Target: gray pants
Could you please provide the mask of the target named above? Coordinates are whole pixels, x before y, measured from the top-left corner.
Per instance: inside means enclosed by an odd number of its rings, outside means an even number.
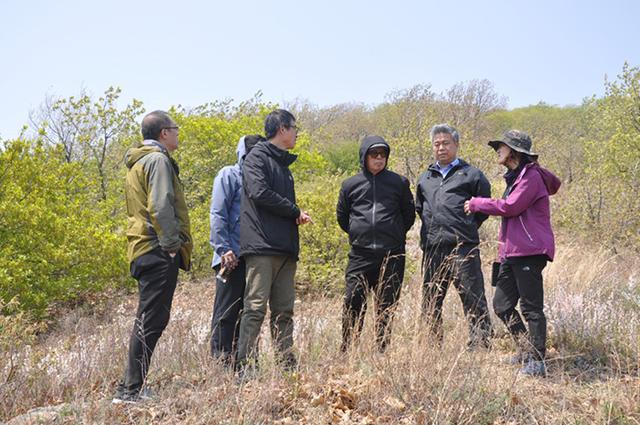
[[[246,285],[244,297],[244,308],[240,324],[240,332],[238,344],[237,361],[241,366],[250,359],[256,359],[258,352],[258,336],[267,311],[267,302],[270,309],[270,327],[272,337],[279,359],[288,363],[296,362],[292,352],[293,342],[293,312],[295,296],[294,279],[297,264],[294,258],[286,256],[261,256],[253,255],[245,257],[246,265]]]

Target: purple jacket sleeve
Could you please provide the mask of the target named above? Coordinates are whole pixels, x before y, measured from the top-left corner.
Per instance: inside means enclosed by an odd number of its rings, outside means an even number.
[[[518,216],[529,207],[540,197],[542,181],[539,173],[527,171],[522,177],[513,190],[506,199],[472,198],[469,207],[471,212],[475,213],[477,212],[490,215],[508,217]]]

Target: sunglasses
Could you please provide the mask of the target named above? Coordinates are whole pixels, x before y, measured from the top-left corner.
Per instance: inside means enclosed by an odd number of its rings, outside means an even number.
[[[373,158],[381,157],[382,158],[387,158],[387,154],[386,150],[372,150],[367,152],[367,155]]]

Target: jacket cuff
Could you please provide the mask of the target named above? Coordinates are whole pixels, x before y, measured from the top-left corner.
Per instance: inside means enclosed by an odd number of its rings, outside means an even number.
[[[221,257],[227,252],[231,250],[232,251],[234,250],[230,247],[226,246],[217,246],[215,250],[216,254]],[[234,254],[236,254],[235,251]]]
[[[173,243],[168,243],[161,241],[160,242],[160,247],[163,251],[170,252],[176,252],[181,249],[182,244],[183,243],[179,240]]]
[[[475,197],[472,197],[470,200],[469,205],[469,209],[471,213],[475,213],[478,212],[477,206],[479,198]]]
[[[297,218],[299,217],[301,212],[300,208],[296,205],[294,203],[293,209],[294,207],[293,214],[293,218]]]

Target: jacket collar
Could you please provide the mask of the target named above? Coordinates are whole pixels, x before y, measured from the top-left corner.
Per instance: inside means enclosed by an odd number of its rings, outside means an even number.
[[[456,170],[468,167],[469,165],[467,162],[460,158],[457,158],[458,163],[451,168],[447,174],[448,175],[452,174]],[[428,170],[432,172],[434,172],[441,176],[440,170],[437,164],[433,163],[429,165]]]
[[[289,166],[297,159],[297,155],[291,153],[285,150],[281,149],[269,142],[258,144],[254,150],[262,146],[266,149],[267,154],[274,158],[278,163],[284,166]]]
[[[168,155],[170,155],[168,151],[162,144],[157,141],[153,139],[147,139],[143,140],[142,145],[147,146],[153,146],[157,147],[164,153]]]

